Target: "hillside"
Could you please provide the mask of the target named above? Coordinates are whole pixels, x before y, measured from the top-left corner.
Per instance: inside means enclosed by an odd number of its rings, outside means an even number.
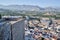
[[[0,5],[0,10],[1,8],[4,9],[8,9],[14,11],[41,11],[39,12],[46,11],[60,11],[60,8],[47,7],[43,8],[38,6],[28,5],[5,5],[7,6],[3,5]]]

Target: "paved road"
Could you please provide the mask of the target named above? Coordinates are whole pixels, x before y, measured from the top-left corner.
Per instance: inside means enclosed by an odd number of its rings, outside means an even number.
[[[24,20],[20,21],[12,25],[12,30],[13,40],[24,40],[24,27],[26,26],[24,22]]]

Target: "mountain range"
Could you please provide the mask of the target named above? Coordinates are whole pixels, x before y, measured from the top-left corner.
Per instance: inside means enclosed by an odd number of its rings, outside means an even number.
[[[0,5],[0,11],[10,10],[15,11],[38,11],[42,12],[45,11],[56,11],[60,12],[60,8],[47,7],[43,8],[38,6],[28,5]]]

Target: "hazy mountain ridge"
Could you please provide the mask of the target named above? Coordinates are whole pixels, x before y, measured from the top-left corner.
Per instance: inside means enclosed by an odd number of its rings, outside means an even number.
[[[6,5],[0,5],[0,9],[6,9],[16,11],[41,11],[39,12],[44,11],[60,11],[60,8],[56,8],[50,7],[43,8],[38,6],[28,5],[10,5],[4,6]]]
[[[20,10],[31,11],[39,11],[40,10],[38,6],[34,6],[28,5],[9,5],[7,6],[0,6],[0,8],[12,10]]]

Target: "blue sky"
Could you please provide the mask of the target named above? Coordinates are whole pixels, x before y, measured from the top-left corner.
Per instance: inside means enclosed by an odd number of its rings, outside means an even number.
[[[0,0],[0,4],[7,5],[15,4],[22,5],[37,5],[43,7],[50,7],[48,6],[56,7],[60,7],[60,0]]]

